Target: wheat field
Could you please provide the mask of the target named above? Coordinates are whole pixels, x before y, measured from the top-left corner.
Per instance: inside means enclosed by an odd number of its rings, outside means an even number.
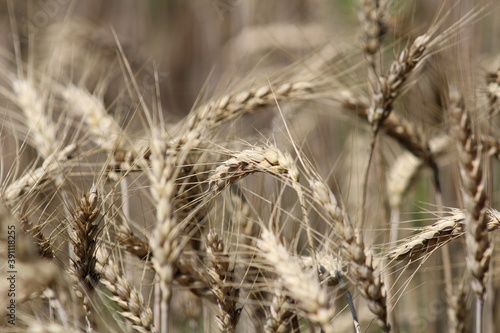
[[[327,332],[498,332],[500,325],[499,195],[500,121],[500,7],[495,1],[311,0],[272,1],[256,0],[161,0],[137,1],[7,0],[0,3],[0,268],[0,332]]]

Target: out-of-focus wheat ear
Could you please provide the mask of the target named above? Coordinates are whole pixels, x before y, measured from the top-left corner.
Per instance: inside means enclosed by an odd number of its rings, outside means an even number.
[[[38,333],[78,333],[82,331],[75,327],[69,328],[71,327],[64,326],[54,322],[51,322],[34,320],[29,322],[29,324],[27,328],[27,332]]]
[[[158,332],[153,324],[153,314],[151,310],[145,303],[141,293],[136,288],[131,285],[123,275],[118,265],[112,259],[107,251],[101,247],[97,250],[96,255],[97,260],[96,269],[100,276],[100,281],[111,293],[108,297],[117,304],[120,309],[119,313],[125,318],[132,323],[132,327],[135,331],[144,333],[149,332]]]
[[[34,148],[38,151],[40,155],[46,158],[55,152],[60,145],[60,141],[56,136],[58,132],[56,126],[48,113],[47,99],[48,99],[47,93],[40,92],[31,79],[30,80],[19,78],[12,79],[12,85],[14,94],[4,93],[5,96],[10,99],[21,109],[25,116],[25,123],[31,131],[30,135],[32,136]]]
[[[466,240],[468,252],[467,262],[469,271],[472,277],[471,286],[478,298],[482,301],[485,293],[485,283],[486,275],[488,271],[492,252],[488,231],[488,218],[486,204],[487,199],[483,174],[483,164],[480,144],[477,140],[473,131],[471,119],[468,111],[465,106],[463,98],[457,90],[452,89],[450,92],[450,112],[453,117],[457,139],[457,144],[460,161],[460,173],[462,182],[464,201],[467,210],[466,217]]]
[[[91,134],[91,138],[98,146],[107,151],[111,151],[122,148],[125,136],[122,129],[115,119],[108,114],[106,110],[102,99],[91,94],[82,88],[69,84],[62,87],[61,95],[67,103],[69,111],[77,116],[82,118]]]
[[[459,285],[455,293],[450,301],[451,302],[448,311],[452,312],[447,316],[450,318],[449,327],[449,331],[453,333],[463,333],[467,332],[467,321],[468,317],[467,304],[467,296],[468,288],[464,279]]]
[[[342,242],[342,251],[345,257],[349,260],[350,270],[354,276],[358,289],[367,302],[369,308],[377,317],[384,332],[390,332],[390,326],[388,322],[386,298],[386,289],[382,278],[380,272],[377,272],[377,266],[374,260],[373,253],[365,247],[359,231],[354,228],[347,214],[339,205],[334,195],[324,182],[313,179],[310,183],[314,201],[324,208],[330,217],[334,222],[336,232]]]
[[[385,121],[380,125],[386,135],[392,138],[408,151],[416,157],[422,159],[435,173],[437,170],[437,165],[434,160],[428,141],[425,137],[423,129],[416,124],[408,121],[391,112]],[[336,97],[343,107],[354,113],[360,118],[369,123],[368,117],[370,105],[368,101],[354,95],[351,91],[343,90]]]
[[[392,209],[397,209],[401,204],[403,198],[410,188],[413,182],[418,176],[418,175],[425,163],[423,159],[417,157],[410,152],[405,152],[400,154],[387,173],[387,187],[389,195],[389,201]],[[447,135],[440,135],[429,140],[430,153],[436,158],[442,156],[450,145],[451,138]]]
[[[487,73],[486,78],[486,82],[488,86],[487,89],[487,95],[489,106],[489,111],[490,115],[496,115],[500,110],[500,68],[495,72]]]
[[[128,226],[122,222],[118,224],[117,236],[120,242],[120,243],[124,245],[126,250],[135,256],[140,260],[151,260],[152,254],[149,243],[143,240],[132,231]]]
[[[278,280],[288,296],[296,302],[296,308],[310,321],[315,324],[320,325],[324,332],[329,333],[335,331],[332,321],[336,315],[333,307],[329,302],[328,293],[326,289],[320,282],[317,277],[316,269],[310,269],[306,271],[298,258],[291,255],[272,232],[264,228],[260,238],[257,243],[257,246],[266,263],[270,265],[270,272],[274,273],[278,276]]]
[[[219,308],[219,314],[215,317],[220,331],[229,333],[234,332],[238,323],[242,309],[237,307],[240,289],[235,287],[234,278],[234,271],[230,266],[230,258],[222,240],[214,230],[210,230],[207,236],[207,255],[211,265],[207,268],[207,272],[210,282],[211,290],[215,297]]]
[[[179,284],[189,289],[194,294],[199,297],[203,297],[213,303],[217,302],[211,290],[211,287],[209,279],[206,273],[206,268],[201,266],[198,254],[190,252],[183,252],[177,262],[175,275],[174,278]]]
[[[195,131],[201,135],[209,132],[223,123],[234,119],[243,115],[254,111],[265,106],[273,105],[277,102],[289,99],[307,100],[313,98],[314,84],[302,81],[285,83],[274,86],[270,85],[266,85],[237,93],[231,93],[220,98],[209,102],[195,109],[192,114],[187,117],[187,127],[188,131]]]
[[[91,94],[83,88],[71,84],[60,87],[60,94],[68,105],[67,110],[74,115],[82,118],[85,123],[90,134],[90,138],[99,148],[104,150],[109,154],[108,169],[108,177],[112,180],[116,181],[121,180],[119,173],[124,173],[144,167],[142,159],[142,155],[138,153],[132,142],[128,142],[126,134],[119,124],[113,117],[108,114],[101,97]]]
[[[72,230],[70,239],[74,255],[72,272],[77,280],[75,288],[77,296],[81,299],[86,312],[86,319],[88,328],[90,329],[95,326],[92,317],[93,315],[90,295],[92,295],[96,284],[99,280],[99,275],[95,268],[96,264],[96,259],[95,254],[98,240],[97,238],[100,230],[97,219],[99,215],[98,198],[98,192],[94,185],[88,192],[84,194],[73,216]]]
[[[374,83],[377,77],[379,60],[377,56],[380,55],[381,40],[387,29],[385,19],[386,14],[387,16],[386,8],[387,0],[361,0],[361,7],[358,13],[358,17],[362,34],[363,44],[363,49],[368,65],[368,78]]]
[[[498,138],[488,135],[479,135],[478,138],[480,142],[480,146],[483,150],[483,152],[489,156],[495,157],[497,160],[500,159],[500,141]]]
[[[466,228],[465,223],[465,214],[462,210],[456,209],[452,209],[450,215],[441,218],[430,226],[423,228],[416,234],[404,240],[400,244],[389,250],[388,257],[392,260],[401,260],[405,259],[414,260],[418,260],[431,253],[436,249],[446,244],[452,240],[463,236]],[[493,209],[486,210],[487,222],[487,230],[491,232],[500,228],[500,213]]]
[[[296,316],[296,312],[294,308],[293,301],[290,297],[289,298],[281,287],[276,288],[278,289],[273,290],[273,296],[272,301],[267,314],[267,318],[264,327],[264,331],[267,333],[281,333],[290,332],[292,324],[291,322],[294,316]],[[284,285],[278,281],[278,286]]]
[[[20,224],[23,231],[32,236],[38,249],[40,256],[49,259],[54,259],[54,254],[51,241],[44,236],[43,232],[43,228],[39,225],[34,225],[30,223],[28,218],[29,217],[25,216],[19,219]]]
[[[75,144],[71,144],[58,151],[57,151],[48,156],[40,167],[26,173],[7,186],[3,194],[3,198],[7,205],[11,206],[22,197],[25,193],[34,193],[40,190],[43,186],[47,182],[62,175],[64,169],[69,166],[67,162],[71,160],[71,158],[77,147]]]

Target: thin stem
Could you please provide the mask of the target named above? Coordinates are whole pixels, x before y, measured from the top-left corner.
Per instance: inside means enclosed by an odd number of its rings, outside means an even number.
[[[361,333],[361,329],[355,306],[353,302],[352,296],[345,283],[342,278],[342,274],[338,269],[335,273],[335,276],[339,284],[341,289],[345,292],[347,302],[352,315],[354,328],[356,333]]]

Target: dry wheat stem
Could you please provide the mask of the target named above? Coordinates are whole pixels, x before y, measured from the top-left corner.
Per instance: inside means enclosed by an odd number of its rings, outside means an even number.
[[[350,271],[354,274],[358,288],[365,299],[367,300],[369,309],[377,316],[384,332],[388,332],[390,329],[387,316],[386,295],[386,290],[380,273],[377,273],[377,267],[374,261],[373,254],[365,246],[358,231],[355,230],[347,215],[339,206],[335,197],[329,188],[322,182],[318,180],[310,180],[310,186],[313,194],[313,198],[319,205],[323,207],[335,223],[335,229],[342,242],[342,247],[343,253],[350,263]]]
[[[215,297],[218,305],[219,314],[215,317],[220,331],[226,333],[234,332],[237,324],[239,320],[242,308],[238,308],[237,304],[239,300],[239,288],[234,287],[234,270],[230,269],[230,258],[222,240],[214,230],[210,230],[207,236],[207,255],[208,259],[211,264],[207,269],[207,274],[210,282],[211,290]]]
[[[257,247],[262,251],[262,255],[267,263],[272,266],[272,271],[279,276],[279,280],[289,296],[296,302],[297,309],[308,318],[312,322],[321,326],[326,333],[334,332],[334,326],[332,323],[335,313],[333,307],[329,304],[327,292],[323,286],[319,283],[315,269],[305,271],[298,258],[291,256],[285,248],[271,231],[263,229],[261,236],[257,243]]]
[[[406,239],[399,245],[390,250],[388,256],[390,259],[401,260],[405,259],[416,260],[420,259],[434,250],[444,245],[451,240],[463,236],[465,232],[465,214],[462,210],[456,209],[452,209],[450,215],[439,219],[429,227],[426,227],[416,234]],[[500,213],[493,209],[486,210],[487,222],[487,230],[491,232],[500,228]]]
[[[101,277],[100,281],[113,295],[106,295],[119,306],[121,310],[119,313],[125,318],[132,323],[132,327],[135,331],[144,333],[149,332],[157,332],[153,324],[153,314],[150,308],[146,306],[141,293],[132,286],[122,274],[118,265],[113,261],[108,252],[101,247],[96,252],[97,263],[96,268]]]
[[[450,111],[456,127],[457,143],[460,161],[460,173],[464,191],[464,202],[467,209],[466,220],[466,239],[468,256],[467,260],[469,272],[472,276],[471,286],[478,298],[482,301],[485,293],[485,280],[489,267],[492,251],[488,233],[488,219],[486,205],[486,193],[482,169],[482,160],[480,143],[478,143],[472,129],[472,125],[469,113],[465,108],[465,104],[461,95],[458,91],[451,90],[450,95]]]

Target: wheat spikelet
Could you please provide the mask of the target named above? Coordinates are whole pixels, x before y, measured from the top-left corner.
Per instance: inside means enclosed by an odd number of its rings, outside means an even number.
[[[374,91],[372,97],[372,101],[368,113],[368,120],[376,131],[389,115],[392,111],[394,102],[400,94],[403,86],[410,74],[414,71],[416,67],[426,55],[427,47],[431,39],[430,35],[425,34],[416,38],[412,44],[401,52],[398,59],[394,61],[385,76],[379,77],[374,87]]]
[[[385,18],[387,1],[373,0],[361,0],[361,7],[358,13],[358,17],[360,24],[360,28],[362,32],[363,42],[363,49],[368,65],[368,76],[371,81],[376,80],[377,72],[377,56],[380,51],[381,41],[386,29],[386,25]]]
[[[85,318],[89,330],[96,325],[93,319],[93,314],[90,296],[92,295],[96,284],[99,280],[99,275],[95,268],[96,264],[95,252],[97,247],[97,237],[100,230],[99,229],[97,218],[100,212],[97,206],[98,202],[98,195],[96,187],[94,185],[90,191],[83,196],[76,211],[74,213],[71,234],[70,238],[75,259],[73,261],[72,273],[76,277],[75,293],[81,300],[86,313]]]
[[[21,227],[23,231],[32,236],[38,248],[40,256],[49,259],[54,259],[54,253],[51,241],[44,236],[42,227],[39,225],[34,225],[28,221],[28,217],[21,217],[20,220]]]
[[[299,178],[299,173],[290,155],[282,152],[275,147],[270,146],[265,148],[259,147],[255,147],[250,150],[244,150],[240,152],[232,153],[232,157],[224,162],[216,168],[214,172],[209,178],[209,189],[217,192],[222,190],[229,185],[248,175],[257,172],[263,172],[278,176],[286,180],[297,182]]]
[[[488,221],[486,211],[486,193],[482,170],[481,150],[480,145],[477,141],[472,130],[472,126],[469,114],[465,107],[462,96],[456,91],[452,90],[450,93],[450,110],[455,122],[458,148],[460,160],[460,171],[462,182],[464,189],[464,201],[467,208],[466,225],[466,229],[467,233],[466,240],[468,252],[468,268],[473,278],[472,283],[472,288],[480,300],[483,299],[485,291],[485,279],[488,271],[492,252],[488,232]]]
[[[279,243],[276,237],[271,231],[264,229],[256,246],[262,251],[262,255],[267,263],[271,265],[272,269],[279,277],[279,281],[286,290],[288,295],[297,303],[297,309],[301,312],[312,322],[320,325],[325,332],[334,332],[334,327],[331,322],[335,315],[334,311],[329,303],[326,290],[320,284],[313,270],[304,271],[303,267],[298,259],[290,255],[284,246]]]
[[[47,93],[43,93],[39,91],[32,80],[28,80],[17,78],[12,80],[12,87],[15,94],[3,93],[20,107],[25,116],[26,124],[32,131],[34,146],[42,156],[46,158],[56,151],[60,145],[56,135],[57,129],[48,113],[47,99],[48,99]]]
[[[500,68],[498,68],[496,72],[487,73],[486,78],[486,83],[488,84],[487,89],[487,95],[489,106],[489,110],[490,114],[494,114],[500,111]]]
[[[153,315],[151,309],[146,306],[141,293],[134,288],[121,273],[119,268],[116,263],[112,260],[108,252],[101,247],[97,250],[96,255],[97,260],[96,269],[101,278],[100,282],[110,291],[112,295],[108,297],[115,302],[121,308],[120,314],[125,318],[132,323],[132,328],[138,332],[157,332],[153,324]]]
[[[234,287],[234,271],[229,268],[230,260],[223,242],[215,231],[211,229],[207,236],[207,255],[210,262],[211,266],[207,268],[207,272],[209,279],[212,293],[213,293],[217,302],[220,314],[216,316],[218,326],[221,332],[234,332],[240,317],[241,309],[236,307],[239,300],[239,288]]]
[[[310,93],[314,86],[309,82],[292,82],[283,84],[276,86],[271,86],[267,85],[234,94],[229,94],[217,100],[208,103],[197,108],[188,119],[187,125],[188,131],[207,132],[224,122],[226,122],[267,105],[275,104],[277,99],[278,102],[287,99],[307,99],[311,98]]]
[[[280,333],[289,332],[292,320],[295,315],[293,307],[293,300],[286,296],[284,292],[278,289],[275,290],[264,328],[266,333]],[[278,284],[281,285],[282,283],[278,281]]]
[[[70,160],[72,155],[76,150],[76,144],[70,144],[64,148],[49,155],[42,164],[42,166],[30,172],[28,171],[19,178],[9,184],[5,189],[3,193],[3,200],[11,207],[23,194],[36,192],[47,182],[56,177],[60,176],[63,170],[67,166],[66,162]]]
[[[151,168],[148,174],[152,185],[151,191],[156,207],[156,212],[157,228],[150,239],[150,246],[154,253],[152,262],[160,280],[160,287],[162,291],[162,302],[165,303],[169,301],[171,297],[171,286],[173,279],[175,268],[175,264],[181,252],[180,240],[179,239],[180,229],[173,214],[173,200],[175,184],[175,172],[176,154],[172,151],[168,151],[161,139],[157,137],[151,141]]]
[[[405,240],[401,244],[390,250],[388,256],[390,259],[401,260],[408,258],[411,260],[421,259],[425,255],[430,253],[437,248],[443,246],[449,241],[463,236],[466,228],[465,223],[466,214],[461,210],[457,209],[452,209],[450,215],[439,219],[430,226],[424,228],[417,234]],[[493,209],[486,210],[487,222],[487,230],[491,232],[500,228],[500,213]]]
[[[74,266],[74,274],[85,287],[89,291],[93,290],[95,285],[99,279],[99,275],[95,270],[96,259],[95,254],[97,243],[97,237],[100,230],[99,229],[97,218],[100,212],[97,206],[98,202],[98,194],[97,190],[94,186],[90,191],[83,196],[77,209],[74,214],[73,231],[71,237],[71,241],[75,255]]]
[[[367,300],[369,309],[377,316],[384,331],[388,332],[390,329],[387,316],[386,293],[384,283],[379,273],[376,272],[377,267],[371,252],[366,249],[360,235],[354,228],[345,212],[339,206],[335,197],[328,187],[322,182],[318,180],[311,180],[310,185],[313,195],[314,200],[321,205],[335,222],[335,229],[342,242],[342,249],[345,256],[349,261],[351,270],[355,276],[358,287],[363,297]]]
[[[72,84],[63,86],[61,94],[69,106],[68,109],[76,115],[83,118],[88,127],[87,127],[92,134],[91,138],[98,146],[105,150],[110,151],[123,147],[122,141],[125,135],[116,120],[107,113],[102,100],[96,96],[92,95],[82,88],[79,88]]]

